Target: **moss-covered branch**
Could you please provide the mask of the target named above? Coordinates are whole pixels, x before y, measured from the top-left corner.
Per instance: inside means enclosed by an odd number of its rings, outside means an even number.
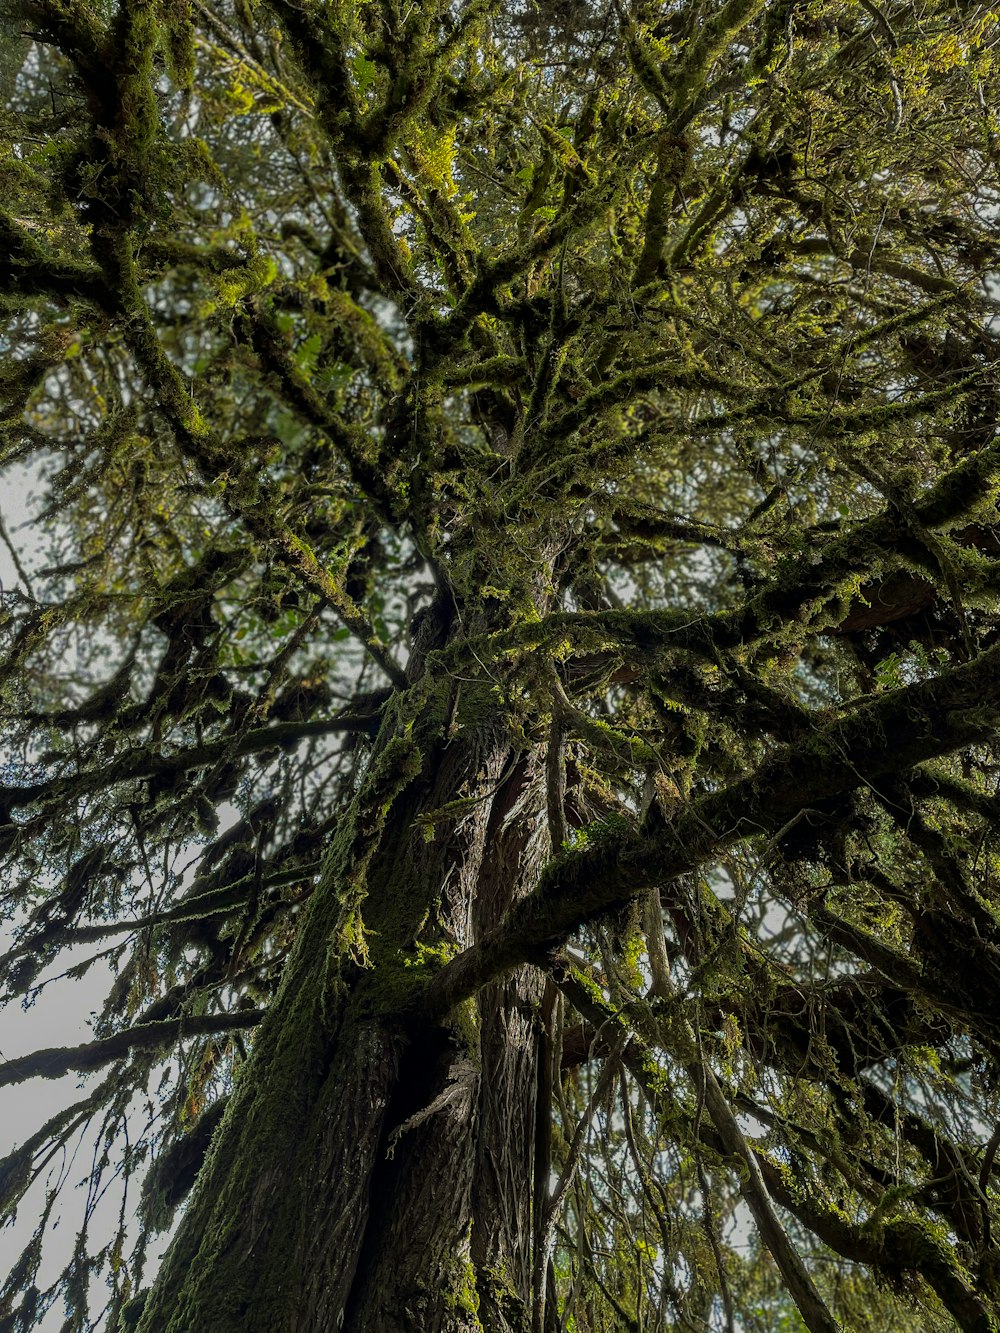
[[[661,833],[637,835],[627,825],[606,827],[603,844],[564,854],[547,867],[535,891],[516,905],[502,926],[447,965],[431,986],[427,1000],[433,1010],[442,1012],[518,964],[538,958],[583,923],[634,898],[647,889],[696,868],[745,838],[775,833],[807,805],[901,771],[991,736],[1000,717],[1000,647],[994,647],[975,660],[924,683],[897,689],[820,728],[810,739],[767,760],[753,775],[718,792],[692,800]]]
[[[79,1046],[47,1048],[0,1063],[0,1087],[15,1084],[33,1077],[52,1079],[71,1072],[85,1073],[126,1057],[137,1051],[156,1051],[185,1038],[219,1034],[255,1027],[262,1021],[265,1010],[250,1009],[211,1015],[192,1015],[143,1024],[117,1033],[112,1036]]]

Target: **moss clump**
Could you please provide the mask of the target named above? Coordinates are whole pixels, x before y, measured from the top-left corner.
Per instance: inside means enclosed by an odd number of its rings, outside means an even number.
[[[467,1333],[483,1333],[483,1326],[479,1318],[480,1302],[476,1269],[471,1260],[466,1257],[456,1259],[451,1277],[444,1295],[444,1304],[446,1309],[466,1316],[468,1321],[465,1326]]]

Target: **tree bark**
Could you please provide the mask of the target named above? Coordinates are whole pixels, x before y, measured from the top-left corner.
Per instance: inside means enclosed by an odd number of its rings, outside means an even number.
[[[399,723],[383,727],[358,799],[346,818],[302,926],[279,993],[266,1016],[139,1322],[141,1333],[324,1333],[387,1333],[391,1329],[446,1333],[523,1328],[530,1307],[531,1229],[540,984],[528,970],[491,985],[440,1026],[408,1026],[406,997],[433,971],[433,961],[475,942],[529,886],[545,851],[544,794],[534,763],[511,757],[509,742],[490,721],[449,739],[450,700],[441,715],[412,726],[419,740],[401,752]],[[359,865],[365,874],[361,903],[368,956],[362,964],[344,959],[344,903],[357,888]],[[384,787],[397,763],[419,770],[397,784],[385,815]]]

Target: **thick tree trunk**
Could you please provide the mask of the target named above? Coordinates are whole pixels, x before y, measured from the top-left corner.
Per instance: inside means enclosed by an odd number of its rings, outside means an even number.
[[[529,883],[545,846],[544,795],[531,762],[512,758],[507,740],[489,723],[449,741],[450,699],[439,720],[412,727],[425,740],[400,745],[401,727],[386,728],[304,921],[282,987],[261,1029],[140,1321],[142,1333],[378,1333],[524,1329],[530,1325],[532,1199],[540,987],[528,973],[489,988],[446,1026],[416,1030],[400,1016],[401,1002],[429,971],[428,958],[473,941]],[[367,965],[345,962],[345,909],[362,876]]]

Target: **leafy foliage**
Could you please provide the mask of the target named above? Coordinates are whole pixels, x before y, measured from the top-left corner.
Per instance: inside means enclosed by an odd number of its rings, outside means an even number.
[[[884,6],[872,0],[396,4],[275,0],[8,0],[2,56],[0,461],[36,490],[31,525],[0,531],[16,575],[0,595],[3,907],[14,929],[0,972],[7,1002],[103,963],[113,980],[90,1045],[7,1062],[2,1081],[111,1068],[0,1165],[0,1192],[10,1213],[34,1180],[46,1180],[43,1223],[0,1295],[0,1328],[29,1330],[62,1292],[69,1330],[134,1325],[147,1243],[185,1196],[336,856],[351,864],[332,950],[338,985],[392,968],[367,866],[393,830],[432,731],[442,745],[501,726],[513,765],[485,795],[465,787],[417,818],[429,844],[504,791],[525,832],[521,863],[545,868],[492,931],[448,927],[438,886],[393,944],[437,1019],[526,963],[550,978],[539,1017],[544,1119],[532,1219],[536,1282],[523,1327],[575,1329],[926,1329],[998,1327],[1000,943],[996,726],[999,709],[997,12],[959,0]],[[88,1123],[98,1143],[89,1187],[150,1168],[138,1223],[124,1204],[112,1240],[80,1233],[64,1275],[46,1288],[38,1267],[60,1180],[51,1163]],[[91,1274],[108,1279],[105,1309],[94,1308]]]

